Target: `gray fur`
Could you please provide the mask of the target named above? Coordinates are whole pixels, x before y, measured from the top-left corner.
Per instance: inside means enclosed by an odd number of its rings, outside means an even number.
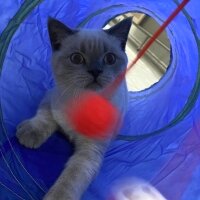
[[[99,141],[87,138],[75,132],[70,126],[66,120],[64,111],[66,102],[72,98],[78,98],[81,92],[89,90],[94,90],[100,93],[107,85],[113,81],[120,72],[125,69],[127,62],[127,57],[124,51],[124,46],[131,24],[131,19],[125,20],[115,27],[107,31],[99,30],[72,30],[56,20],[50,19],[48,24],[50,38],[53,52],[52,59],[54,76],[57,84],[53,90],[48,92],[39,107],[36,115],[32,118],[21,123],[17,128],[17,136],[20,143],[29,148],[37,148],[49,138],[53,132],[60,127],[75,145],[75,152],[66,165],[58,179],[44,198],[46,200],[79,200],[86,189],[100,168],[103,157],[110,140]],[[117,90],[109,100],[116,105],[123,115],[126,110],[127,100],[127,88],[124,80]],[[73,64],[69,57],[75,52],[79,52],[84,56],[85,62],[81,64]],[[107,51],[116,55],[116,63],[109,65],[104,62],[104,57]]]

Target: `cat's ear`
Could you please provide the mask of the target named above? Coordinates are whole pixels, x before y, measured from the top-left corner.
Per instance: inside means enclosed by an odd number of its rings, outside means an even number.
[[[120,40],[122,49],[124,50],[125,48],[128,37],[129,32],[132,24],[132,17],[128,17],[109,29],[108,29],[104,31],[110,35],[114,36],[118,39]]]
[[[71,29],[59,21],[53,18],[49,17],[48,22],[48,30],[51,43],[52,49],[55,51],[60,49],[62,41],[67,37],[70,35],[74,34],[76,31],[72,29]]]

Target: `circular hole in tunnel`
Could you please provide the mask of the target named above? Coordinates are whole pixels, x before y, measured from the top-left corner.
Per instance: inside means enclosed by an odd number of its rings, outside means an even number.
[[[143,57],[136,63],[126,76],[127,83],[129,91],[141,91],[150,87],[156,83],[163,77],[166,72],[170,62],[170,56],[171,52],[170,47],[170,42],[167,36],[167,34],[165,30],[156,40],[147,51]],[[150,16],[143,13],[131,12],[121,15],[120,15],[109,21],[107,25],[104,28],[106,29],[114,25],[125,18],[133,16],[133,20],[126,47],[126,53],[128,57],[129,62],[134,59],[137,54],[159,27],[160,25]]]

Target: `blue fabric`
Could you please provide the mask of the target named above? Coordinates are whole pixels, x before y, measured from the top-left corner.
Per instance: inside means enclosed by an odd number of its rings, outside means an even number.
[[[137,92],[130,92],[130,98],[129,111],[120,134],[128,136],[142,136],[146,134],[158,134],[144,139],[131,141],[117,140],[112,143],[106,155],[101,171],[84,195],[82,200],[103,200],[108,198],[111,186],[122,178],[129,177],[138,177],[149,181],[159,189],[170,200],[195,200],[200,199],[199,183],[200,177],[200,134],[200,103],[198,83],[200,76],[200,51],[199,47],[200,39],[200,0],[192,0],[187,6],[185,12],[181,12],[166,30],[171,43],[171,62],[166,74],[158,83],[143,91]],[[51,52],[46,23],[48,16],[57,18],[72,27],[81,26],[99,28],[103,26],[108,20],[117,15],[129,11],[138,11],[146,13],[161,23],[167,18],[177,5],[175,1],[171,0],[119,0],[101,1],[89,0],[83,1],[79,0],[69,1],[60,0],[54,1],[42,0],[29,14],[16,30],[8,47],[2,68],[0,83],[0,98],[2,110],[2,116],[0,128],[0,200],[9,199],[13,200],[24,199],[41,199],[42,197],[58,176],[67,160],[73,151],[69,143],[60,135],[56,134],[37,150],[32,150],[22,147],[15,138],[16,125],[23,120],[33,116],[40,101],[46,91],[54,85],[50,63]],[[20,0],[14,1],[8,0],[0,5],[0,33],[3,33],[9,22],[25,1]]]

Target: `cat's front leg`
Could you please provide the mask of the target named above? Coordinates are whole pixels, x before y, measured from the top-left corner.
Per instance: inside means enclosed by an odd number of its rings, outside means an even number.
[[[79,200],[86,189],[91,182],[94,177],[97,173],[101,165],[104,153],[106,149],[106,143],[95,142],[91,140],[83,138],[85,139],[79,139],[75,144],[75,152],[68,162],[65,168],[55,183],[47,194],[44,198],[44,200]]]
[[[32,118],[24,121],[20,124],[18,125],[17,129],[17,133],[16,135],[20,143],[25,146],[31,148],[37,148],[48,139],[48,138],[57,128],[57,124],[53,118],[51,111],[50,102],[49,96],[46,96],[41,103],[39,107],[36,115]]]

